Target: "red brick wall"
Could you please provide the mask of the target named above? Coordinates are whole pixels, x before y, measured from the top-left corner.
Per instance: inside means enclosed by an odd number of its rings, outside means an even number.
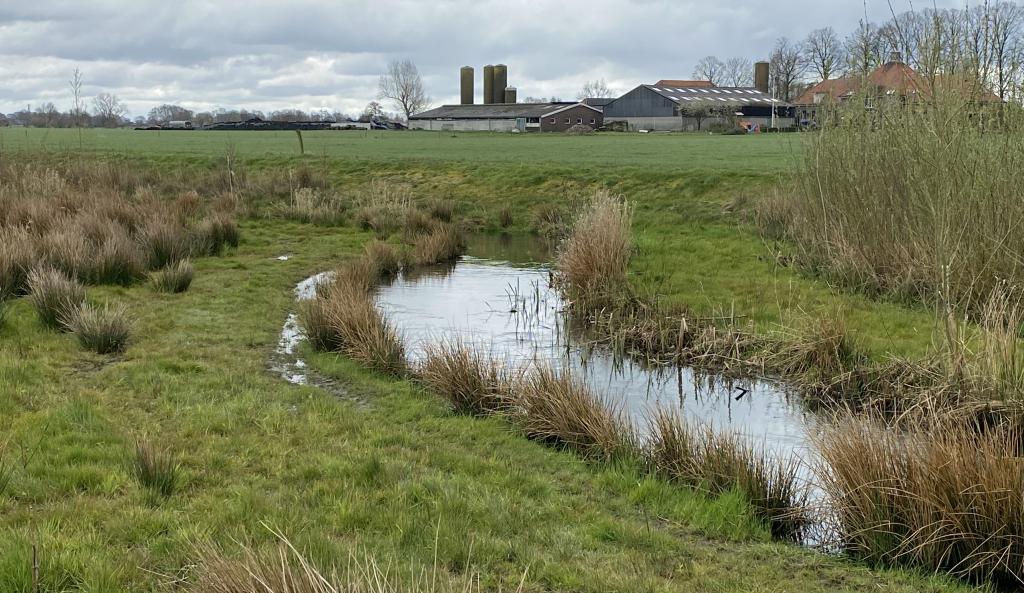
[[[580,105],[560,112],[552,116],[541,118],[541,131],[546,132],[563,132],[578,123],[597,129],[603,125],[603,115],[593,109]]]

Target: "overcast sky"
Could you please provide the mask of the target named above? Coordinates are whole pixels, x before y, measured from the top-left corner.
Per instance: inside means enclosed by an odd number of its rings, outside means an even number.
[[[198,111],[227,106],[269,110],[293,107],[358,113],[375,96],[379,74],[390,59],[410,57],[418,65],[434,105],[458,102],[458,67],[475,65],[478,102],[482,89],[482,65],[501,62],[509,65],[509,84],[518,87],[519,95],[572,98],[585,80],[603,78],[618,93],[660,78],[689,78],[695,62],[703,56],[764,58],[778,36],[798,38],[815,28],[830,25],[844,36],[864,13],[863,0],[559,0],[553,1],[499,0],[373,0],[0,0],[0,111],[7,113],[49,100],[65,111],[71,103],[68,81],[76,65],[85,73],[85,96],[109,91],[122,99],[136,116],[161,103],[177,103]],[[869,19],[885,21],[890,14],[886,0],[867,0]],[[898,11],[910,7],[906,0],[892,0]],[[938,6],[962,6],[962,0],[944,0]]]

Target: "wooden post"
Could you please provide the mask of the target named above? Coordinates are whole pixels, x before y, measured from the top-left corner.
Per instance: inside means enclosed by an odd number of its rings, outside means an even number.
[[[32,548],[32,587],[33,593],[39,593],[39,561],[37,549],[37,545],[33,543]]]

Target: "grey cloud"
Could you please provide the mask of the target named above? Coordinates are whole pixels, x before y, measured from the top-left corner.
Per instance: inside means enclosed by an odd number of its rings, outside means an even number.
[[[820,0],[781,0],[773,4],[749,0],[557,0],[441,0],[434,2],[407,0],[348,1],[306,0],[181,0],[174,2],[147,0],[41,0],[5,3],[0,12],[0,112],[50,100],[64,109],[70,102],[67,80],[76,65],[85,72],[88,93],[111,92],[123,98],[137,115],[162,102],[176,102],[200,109],[223,106],[271,109],[290,107],[339,109],[354,113],[375,96],[377,75],[391,57],[411,57],[419,66],[436,104],[456,100],[457,69],[464,64],[507,63],[510,70],[509,83],[520,88],[520,95],[572,97],[584,80],[602,77],[620,91],[660,78],[688,76],[695,61],[704,55],[764,57],[778,36],[801,37],[814,28],[830,24],[845,35],[863,15],[862,2],[825,3]],[[879,22],[890,16],[886,0],[869,0],[869,17]]]

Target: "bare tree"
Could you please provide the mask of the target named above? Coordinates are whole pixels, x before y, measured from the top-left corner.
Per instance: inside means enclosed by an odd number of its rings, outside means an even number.
[[[830,26],[812,31],[803,43],[804,60],[815,73],[820,80],[827,80],[836,75],[845,62],[845,49],[839,38]]]
[[[150,109],[147,119],[150,124],[159,125],[163,125],[170,121],[189,121],[193,120],[195,115],[192,111],[178,105],[164,104]],[[232,121],[229,119],[218,119],[218,121]],[[234,120],[244,119],[237,115]]]
[[[748,87],[753,85],[753,63],[750,59],[742,57],[734,57],[726,60],[722,77],[723,84],[735,87]]]
[[[612,92],[606,83],[604,79],[599,79],[586,82],[577,94],[577,99],[581,100],[589,98],[607,98],[612,96]]]
[[[706,56],[697,62],[692,74],[695,79],[710,81],[712,84],[717,85],[721,82],[725,72],[726,65],[715,56]]]
[[[379,98],[391,100],[403,111],[407,122],[410,116],[423,110],[429,105],[430,99],[426,94],[421,78],[415,65],[410,59],[390,61],[386,73],[381,76],[379,82]]]
[[[857,29],[848,36],[845,41],[845,47],[846,71],[856,76],[867,76],[870,72],[883,63],[884,59],[883,42],[877,26],[861,19]]]
[[[104,127],[116,127],[120,125],[127,112],[125,104],[120,101],[116,95],[105,93],[101,93],[93,99],[96,123]]]
[[[84,79],[83,75],[80,69],[76,67],[73,72],[72,79],[68,82],[71,88],[73,99],[73,113],[72,111],[73,125],[80,128],[82,124],[81,118],[84,113],[84,108],[81,95]]]
[[[1009,2],[999,2],[992,7],[991,31],[994,78],[993,82],[997,93],[1001,98],[1006,99],[1010,93],[1013,80],[1019,76],[1019,63],[1018,59],[1024,51],[1024,43],[1021,39],[1021,32],[1024,27],[1024,7],[1018,4]]]
[[[791,100],[795,86],[803,75],[806,67],[803,58],[803,50],[800,43],[795,43],[783,37],[777,40],[770,57],[770,84],[774,97],[787,102]]]

